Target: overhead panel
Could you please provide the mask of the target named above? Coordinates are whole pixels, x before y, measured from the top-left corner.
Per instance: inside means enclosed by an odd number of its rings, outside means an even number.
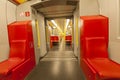
[[[76,6],[79,0],[47,0],[49,1],[45,1],[37,3],[31,6],[33,7],[39,12],[45,16],[46,18],[61,17],[65,17],[72,16],[74,11],[76,8]]]

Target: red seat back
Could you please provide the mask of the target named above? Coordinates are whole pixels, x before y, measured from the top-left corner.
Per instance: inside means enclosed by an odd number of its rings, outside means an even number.
[[[22,58],[20,59],[25,59],[27,57],[26,53],[27,55],[26,48],[26,40],[13,40],[12,42],[11,40],[10,52],[9,56],[10,58],[17,57]]]
[[[84,16],[80,17],[81,19],[82,22],[83,20],[83,25],[81,27],[81,35],[82,39],[84,37],[105,37],[105,38],[108,42],[108,18],[104,16],[98,15],[94,16]]]
[[[88,42],[90,43],[88,44],[95,48],[94,44],[95,42],[95,45],[100,45],[96,43],[98,42],[94,39],[91,40],[90,38],[102,37],[104,38],[105,44],[108,49],[108,18],[104,16],[98,15],[95,16],[82,16],[81,18],[81,22],[84,22],[80,24],[82,24],[82,25],[80,29],[80,49],[81,53],[80,56],[81,58],[88,57],[87,55],[86,57],[85,51],[86,53],[86,38],[89,38],[87,41]],[[103,44],[103,40],[101,38],[101,44]],[[90,47],[89,49],[91,50]],[[99,55],[101,55],[100,53]]]
[[[9,42],[11,43],[12,40],[30,40],[28,34],[29,36],[30,30],[31,32],[30,27],[31,29],[30,25],[30,21],[18,21],[20,22],[15,22],[8,25],[8,32]],[[10,43],[10,45],[11,45],[11,44]]]
[[[8,25],[8,34],[10,46],[14,43],[12,43],[13,39],[14,41],[19,40],[26,40],[26,42],[27,48],[26,46],[27,50],[27,55],[26,53],[27,57],[27,58],[31,58],[29,57],[35,58],[34,51],[34,50],[33,35],[31,21],[19,21],[12,23]]]
[[[72,40],[72,36],[70,34],[69,36],[65,36],[65,40],[70,40],[71,41]]]
[[[86,47],[85,50],[86,48],[85,53],[85,57],[88,58],[108,58],[108,54],[107,49],[108,51],[107,46],[107,45],[104,37],[90,37],[92,38],[87,37],[89,38],[85,38],[86,43]]]
[[[58,36],[50,36],[50,40],[54,40],[52,41],[57,40],[58,41],[59,40]]]

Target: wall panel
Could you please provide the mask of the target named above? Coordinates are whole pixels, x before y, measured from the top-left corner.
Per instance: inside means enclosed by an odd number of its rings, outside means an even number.
[[[80,5],[79,3],[80,7],[80,14],[81,16],[86,15],[98,15],[99,13],[99,8],[98,1],[96,0],[80,0]],[[104,0],[102,0],[102,1],[103,1]]]
[[[111,59],[119,63],[120,63],[120,39],[118,38],[119,36],[119,32],[118,32],[120,28],[120,20],[119,22],[120,15],[119,11],[120,7],[119,4],[120,6],[120,1],[118,0],[108,0],[110,1],[106,0],[98,0],[99,2],[100,10],[100,14],[104,15],[108,17],[109,17],[109,54]]]

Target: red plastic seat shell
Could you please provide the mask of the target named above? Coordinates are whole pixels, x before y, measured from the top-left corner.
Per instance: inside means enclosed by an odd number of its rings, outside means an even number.
[[[50,41],[55,42],[59,42],[59,37],[57,36],[50,36]]]
[[[80,17],[83,22],[83,25],[81,27],[81,33],[80,31],[81,35],[80,33],[81,37],[80,35],[81,39],[87,37],[105,37],[107,43],[108,45],[108,18],[104,16],[100,15],[96,15],[94,16],[82,16]]]
[[[109,35],[109,23],[108,23],[109,21],[107,17],[100,15],[94,15],[92,16],[83,16],[79,17],[81,18],[80,35],[80,63],[84,73],[85,73],[86,79],[87,80],[120,80],[120,65],[109,59],[108,55],[108,51]]]
[[[98,76],[99,74],[99,79],[110,79],[108,78],[112,79],[116,79],[116,78],[120,79],[120,65],[114,62],[108,58],[108,53],[107,48],[106,44],[107,45],[104,37],[87,37],[85,38],[86,44],[86,48],[85,46],[86,50],[86,56],[85,60],[86,58],[88,63],[90,63],[87,65],[91,66],[96,72]]]
[[[18,65],[24,61],[24,59],[16,58],[9,58],[9,59],[5,61],[0,63],[0,75],[5,75],[9,74],[12,70],[14,68]]]
[[[104,37],[106,42],[107,47],[108,49],[108,38],[109,40],[108,33],[109,33],[108,30],[109,30],[108,25],[108,18],[104,16],[100,15],[95,15],[91,16],[82,16],[80,17],[81,21],[82,22],[84,22],[80,24],[82,24],[80,28],[80,42],[81,48],[80,46],[81,51],[80,49],[81,52],[80,57],[83,58],[87,56],[83,53],[86,51],[84,47],[85,47],[85,38],[88,37],[86,38],[97,37]]]
[[[71,41],[72,40],[72,36],[70,35],[66,36],[65,37],[66,42],[67,41]]]
[[[58,44],[59,40],[59,37],[57,36],[50,36],[50,48],[52,48],[54,42],[57,42]]]
[[[107,58],[98,58],[94,59],[87,59],[87,60],[89,63],[93,68],[94,70],[95,68],[95,72],[96,70],[99,75],[101,79],[113,78],[113,79],[117,78],[120,79],[120,65]]]
[[[85,51],[85,57],[88,58],[108,58],[108,56],[107,45],[104,37],[86,37],[85,40],[86,48],[85,46],[86,51],[85,49],[86,53]]]
[[[13,23],[12,23],[8,25],[8,33],[10,48],[10,52],[8,60],[6,60],[0,63],[0,80],[24,80],[25,76],[34,68],[35,64],[34,46],[33,41],[33,37],[32,28],[31,21],[18,21]]]

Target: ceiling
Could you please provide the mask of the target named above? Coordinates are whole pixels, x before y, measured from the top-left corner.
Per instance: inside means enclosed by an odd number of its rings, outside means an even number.
[[[31,6],[34,7],[39,13],[43,14],[46,18],[50,18],[65,17],[72,16],[74,11],[76,8],[77,4],[79,0],[44,0],[44,1],[36,3],[33,5]]]

